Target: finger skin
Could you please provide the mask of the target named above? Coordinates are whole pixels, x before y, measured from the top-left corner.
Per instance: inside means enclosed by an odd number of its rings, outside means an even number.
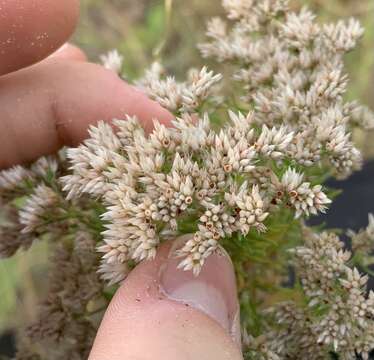
[[[0,75],[14,71],[37,62],[54,52],[66,42],[73,32],[76,26],[79,15],[79,0],[0,0]]]
[[[166,258],[169,250],[169,244],[160,249],[155,261],[143,262],[132,272],[114,297],[99,329],[89,360],[197,360],[241,360],[242,357],[236,344],[219,324],[203,313],[189,306],[166,298],[160,290],[158,278],[160,267]]]
[[[162,122],[168,124],[172,118],[171,114],[156,103],[148,99],[145,95],[134,88],[124,83],[115,73],[97,65],[83,62],[50,59],[36,65],[4,76],[0,78],[0,107],[2,111],[0,139],[0,168],[5,168],[15,164],[30,162],[41,156],[55,152],[63,145],[76,145],[86,138],[88,126],[100,120],[110,121],[114,118],[124,118],[126,114],[138,116],[148,130],[152,127],[152,119],[157,118]]]
[[[67,43],[60,48],[56,51],[50,55],[50,58],[55,58],[69,60],[84,61],[88,61],[87,57],[83,51],[79,48],[71,44]]]

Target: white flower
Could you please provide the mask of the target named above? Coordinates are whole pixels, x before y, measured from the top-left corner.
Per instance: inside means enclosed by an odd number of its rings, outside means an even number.
[[[43,177],[47,177],[51,175],[55,175],[58,169],[58,162],[56,157],[50,156],[48,157],[43,157],[38,160],[31,166],[31,170],[38,175]]]
[[[251,0],[223,0],[222,2],[223,6],[227,12],[228,14],[228,18],[232,19],[236,19],[241,17],[246,16],[251,9],[255,1]]]
[[[212,56],[219,61],[232,61],[236,67],[234,78],[242,83],[241,92],[245,101],[253,111],[245,115],[229,110],[230,121],[216,131],[207,114],[200,114],[203,105],[216,94],[221,77],[204,67],[200,70],[191,69],[185,81],[178,81],[172,76],[168,76],[160,64],[154,63],[137,83],[150,97],[177,115],[171,128],[162,125],[162,119],[154,120],[154,131],[147,135],[135,117],[113,121],[114,128],[102,122],[90,129],[90,137],[79,148],[67,150],[73,174],[61,179],[70,199],[84,193],[103,201],[107,209],[102,218],[108,222],[104,237],[104,244],[100,247],[105,263],[125,263],[131,260],[151,259],[155,256],[158,244],[168,236],[179,233],[186,218],[196,225],[195,235],[179,252],[182,268],[199,272],[206,258],[218,248],[219,240],[240,231],[244,237],[253,229],[266,231],[264,222],[272,210],[277,211],[282,203],[294,210],[296,218],[325,211],[330,201],[319,184],[313,185],[302,168],[330,164],[336,177],[345,176],[360,166],[361,158],[351,139],[351,127],[361,120],[362,125],[370,122],[368,114],[354,104],[345,104],[342,98],[348,84],[344,70],[343,54],[351,48],[361,35],[361,30],[355,21],[326,26],[317,24],[314,14],[305,8],[297,14],[288,8],[286,0],[224,0],[223,5],[233,25],[217,18],[209,22],[207,34],[211,42],[200,46],[204,56]],[[297,166],[301,172],[297,172],[289,166]],[[213,117],[219,113],[212,108]]]
[[[121,283],[126,277],[129,272],[129,269],[126,263],[122,263],[118,262],[110,263],[103,261],[99,267],[98,272],[103,280],[107,282],[108,282],[108,286],[110,286],[114,284]]]
[[[265,125],[263,125],[261,133],[255,144],[256,149],[261,153],[266,156],[277,159],[285,155],[286,150],[293,138],[294,133],[283,126],[278,129],[274,127],[270,129]]]
[[[302,48],[308,46],[318,35],[319,31],[319,27],[314,21],[315,15],[309,11],[304,7],[299,14],[291,13],[287,15],[286,21],[281,27],[280,31],[280,35],[284,37],[287,42],[290,46],[298,48]]]
[[[297,218],[304,214],[308,216],[311,214],[315,215],[319,212],[325,212],[327,205],[331,203],[331,200],[327,198],[320,185],[311,186],[310,182],[303,182],[304,175],[290,168],[285,173],[282,178],[282,185],[285,192],[287,193],[290,204],[295,208],[296,212],[295,216]]]
[[[24,207],[20,210],[19,215],[19,222],[24,226],[21,233],[30,233],[37,230],[38,226],[43,225],[44,221],[45,221],[44,217],[48,215],[48,212],[52,210],[55,205],[59,202],[59,196],[50,188],[43,184],[42,184],[37,187],[32,195],[28,198]]]
[[[211,254],[217,250],[218,244],[218,239],[214,239],[211,232],[201,227],[201,231],[194,234],[194,236],[189,240],[188,240],[182,248],[176,252],[176,255],[180,257],[184,257],[184,261],[183,259],[178,266],[178,267],[183,269],[187,271],[192,270],[195,275],[199,274],[203,265],[205,261]]]
[[[353,49],[356,45],[358,40],[363,36],[364,30],[356,19],[352,18],[345,22],[340,20],[337,24],[333,24],[325,25],[323,30],[324,30],[326,41],[326,43],[336,51],[349,51]]]
[[[222,74],[215,74],[211,71],[210,71],[205,67],[203,67],[200,72],[194,71],[190,74],[190,78],[186,85],[182,90],[182,95],[183,111],[190,111],[194,110],[203,103],[203,102],[211,93],[212,87],[222,79]]]
[[[233,201],[235,206],[237,207],[238,214],[238,218],[235,224],[240,231],[245,235],[248,234],[249,230],[253,227],[260,231],[265,231],[266,229],[265,225],[263,224],[264,220],[268,217],[269,213],[265,211],[266,206],[261,196],[257,185],[253,186],[250,192],[248,192],[247,184],[244,183],[238,193],[231,197],[230,202]]]
[[[9,191],[14,189],[22,184],[22,182],[28,179],[32,179],[32,173],[23,167],[18,165],[6,170],[1,171],[0,176],[0,191]]]
[[[370,265],[372,261],[371,256],[374,250],[374,215],[370,213],[368,216],[368,224],[366,228],[362,229],[357,233],[351,230],[348,231],[348,235],[349,235],[352,241],[352,248],[355,253],[359,254],[365,258],[367,263],[364,265]]]
[[[115,49],[108,52],[108,53],[101,56],[100,55],[100,59],[104,67],[117,73],[120,74],[123,64],[123,56],[119,54],[118,50]]]

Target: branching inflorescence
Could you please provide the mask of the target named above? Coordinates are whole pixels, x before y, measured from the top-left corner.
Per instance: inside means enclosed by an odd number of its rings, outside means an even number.
[[[292,133],[286,133],[283,127],[269,129],[265,126],[259,129],[254,126],[253,115],[246,116],[230,113],[231,121],[217,133],[211,130],[207,115],[201,119],[183,118],[176,120],[172,129],[156,122],[154,131],[147,137],[138,121],[133,118],[114,121],[115,131],[108,124],[100,123],[98,127],[90,130],[91,138],[78,148],[68,150],[68,157],[71,161],[73,173],[62,178],[69,199],[84,193],[102,197],[108,209],[102,218],[108,222],[107,229],[103,234],[105,244],[98,249],[104,253],[103,265],[110,273],[115,274],[111,265],[119,269],[118,265],[133,260],[137,262],[155,257],[157,245],[163,240],[179,233],[177,226],[186,219],[198,221],[195,235],[176,254],[182,258],[180,266],[198,274],[206,258],[213,252],[218,250],[219,240],[240,231],[245,236],[252,230],[266,231],[265,219],[284,204],[294,208],[296,216],[324,211],[330,201],[318,185],[313,186],[304,180],[303,175],[290,167],[279,177],[276,173],[283,167],[287,149],[292,139]],[[260,165],[266,169],[270,180],[266,186],[250,183],[251,172]],[[126,273],[114,275],[118,279],[122,279]]]
[[[28,248],[35,239],[47,238],[55,244],[55,263],[70,262],[74,267],[60,266],[62,273],[51,273],[57,287],[50,289],[49,299],[58,299],[58,308],[55,301],[44,300],[43,311],[57,320],[53,329],[40,322],[30,329],[35,338],[42,342],[44,333],[53,333],[56,341],[92,334],[92,322],[87,322],[89,299],[107,300],[106,284],[112,285],[123,281],[134,264],[154,258],[159,244],[184,233],[191,233],[191,237],[174,255],[180,258],[180,268],[198,275],[208,256],[225,248],[232,257],[238,275],[239,295],[244,310],[250,302],[251,314],[243,313],[243,342],[247,359],[328,359],[331,353],[338,353],[342,359],[353,359],[356,353],[367,359],[374,342],[374,295],[366,289],[368,279],[352,263],[369,270],[374,243],[372,214],[367,229],[351,233],[353,256],[334,233],[317,233],[306,227],[302,219],[325,211],[331,201],[321,184],[329,176],[344,178],[362,166],[361,154],[352,141],[351,133],[354,127],[374,128],[374,117],[370,110],[356,102],[343,101],[349,79],[344,70],[343,56],[355,47],[364,31],[355,19],[322,25],[307,8],[295,12],[288,8],[287,0],[222,0],[229,21],[214,17],[208,24],[208,42],[199,46],[203,56],[229,64],[234,74],[231,82],[204,67],[200,70],[191,69],[184,83],[166,75],[162,65],[155,63],[136,84],[152,98],[176,115],[171,127],[165,127],[160,119],[154,121],[154,130],[148,135],[135,117],[99,123],[89,129],[89,137],[80,147],[68,149],[57,158],[43,158],[28,169],[18,166],[0,173],[0,188],[7,220],[1,227],[0,255],[11,256],[20,248]],[[296,282],[288,287],[288,301],[275,302],[266,298],[266,293],[284,293],[284,277],[288,277],[289,259],[296,274]],[[105,67],[119,73],[124,59],[115,50],[102,58]],[[271,277],[271,289],[249,289],[252,283],[260,283],[266,272],[256,271],[271,258],[266,274]],[[77,359],[84,358],[88,346],[77,349],[78,343],[70,341],[63,346],[65,355],[75,351]],[[67,326],[66,319],[73,321],[74,327]],[[264,310],[262,303],[272,306]]]

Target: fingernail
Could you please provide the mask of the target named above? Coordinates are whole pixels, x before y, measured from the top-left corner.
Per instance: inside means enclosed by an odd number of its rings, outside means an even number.
[[[241,341],[239,314],[239,306],[237,298],[237,293],[235,276],[233,266],[229,257],[225,251],[218,251],[207,258],[199,275],[195,277],[191,271],[185,271],[177,268],[182,259],[175,257],[175,251],[182,246],[190,238],[190,234],[177,239],[169,254],[169,258],[161,269],[160,277],[161,289],[168,298],[191,306],[209,316],[221,325],[230,335],[240,347]]]

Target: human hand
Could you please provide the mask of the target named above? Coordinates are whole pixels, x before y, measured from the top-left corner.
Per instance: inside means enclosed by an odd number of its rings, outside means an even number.
[[[167,124],[172,119],[172,115],[131,86],[127,85],[113,73],[97,65],[86,62],[85,55],[78,49],[70,45],[62,47],[73,31],[78,17],[78,0],[1,0],[0,5],[0,76],[0,107],[2,111],[2,130],[0,134],[0,167],[4,168],[15,164],[29,162],[40,156],[55,152],[63,145],[75,145],[86,137],[88,125],[103,119],[121,118],[125,114],[138,116],[149,130],[152,126],[152,117]],[[240,344],[239,310],[236,295],[235,279],[232,264],[227,256],[215,254],[208,259],[201,274],[196,278],[190,273],[176,269],[177,260],[168,257],[171,244],[166,244],[161,247],[155,260],[141,263],[131,274],[118,291],[105,315],[90,356],[89,360],[144,359],[160,360],[215,359],[241,359]]]
[[[0,132],[0,168],[5,168],[17,163],[29,162],[41,156],[55,152],[63,145],[75,145],[86,137],[88,125],[103,119],[122,118],[124,114],[137,115],[147,129],[152,128],[152,118],[158,118],[161,122],[168,123],[173,116],[134,88],[126,84],[114,73],[96,64],[88,63],[82,51],[70,45],[63,45],[74,31],[79,13],[79,0],[0,0],[0,101],[2,128]]]
[[[225,254],[213,254],[207,259],[199,276],[197,278],[191,273],[176,268],[180,260],[168,256],[175,253],[175,245],[171,248],[171,244],[165,244],[158,250],[156,260],[143,262],[133,270],[117,292],[105,314],[92,350],[89,360],[241,360],[240,337],[239,310],[236,294],[235,277],[231,261]],[[181,245],[182,239],[174,243]]]

